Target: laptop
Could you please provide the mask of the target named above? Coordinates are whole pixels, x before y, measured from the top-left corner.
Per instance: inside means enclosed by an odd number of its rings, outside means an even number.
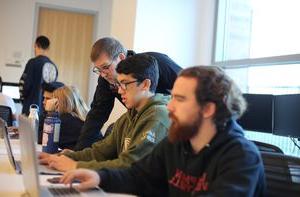
[[[14,158],[11,146],[9,139],[9,135],[7,129],[6,124],[4,120],[0,119],[0,126],[3,136],[6,149],[9,160],[10,163],[18,174],[22,173],[21,172],[21,169],[19,165]]]
[[[21,162],[15,159],[12,149],[10,141],[10,139],[7,127],[5,121],[4,122],[1,118],[0,123],[0,127],[3,133],[4,141],[6,147],[7,153],[9,160],[10,164],[12,165],[16,172],[16,173],[21,174],[22,172]],[[62,173],[56,170],[47,168],[45,165],[38,165],[38,170],[40,174],[53,175],[62,175]],[[20,126],[20,131],[23,131],[23,129],[25,133],[32,133],[33,135],[33,131],[31,130],[31,126],[28,127],[30,128],[21,128]],[[21,146],[20,148],[22,149],[23,147]],[[35,149],[35,146],[34,147]]]
[[[89,191],[84,192],[80,192],[68,186],[61,185],[61,186],[54,185],[46,186],[41,186],[39,181],[38,170],[38,165],[37,158],[34,141],[34,136],[32,130],[30,120],[26,117],[22,115],[19,116],[20,134],[21,156],[23,180],[26,192],[32,197],[45,196],[104,196],[108,196],[103,190],[96,188]]]

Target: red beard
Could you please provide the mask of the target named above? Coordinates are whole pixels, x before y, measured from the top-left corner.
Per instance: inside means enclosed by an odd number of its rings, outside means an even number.
[[[203,119],[202,113],[199,113],[199,114],[195,121],[194,121],[189,124],[180,124],[177,118],[174,114],[170,113],[169,112],[169,117],[172,121],[172,123],[169,129],[168,138],[171,143],[174,143],[182,141],[186,141],[190,139],[196,135],[201,125],[202,125]]]

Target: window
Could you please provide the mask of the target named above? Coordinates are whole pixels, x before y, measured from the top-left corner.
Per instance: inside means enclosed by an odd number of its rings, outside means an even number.
[[[226,71],[236,82],[240,87],[244,93],[279,94],[300,94],[300,27],[297,23],[300,16],[300,0],[218,0],[217,11],[213,64],[224,67]],[[248,132],[247,136],[252,139],[256,136],[255,140],[262,141],[280,146],[286,153],[294,155],[300,156],[300,152],[288,137],[281,137],[270,134]]]

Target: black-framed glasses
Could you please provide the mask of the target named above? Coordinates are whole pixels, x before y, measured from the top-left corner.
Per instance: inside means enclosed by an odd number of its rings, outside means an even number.
[[[92,71],[98,75],[104,72],[105,71],[107,71],[113,63],[113,59],[111,62],[112,63],[107,64],[109,65],[102,66],[102,68],[100,68],[94,65],[93,68],[93,70]]]
[[[133,80],[135,81],[125,82],[118,82],[116,83],[117,87],[122,89],[123,90],[127,90],[129,84],[135,83],[140,81],[136,80]]]

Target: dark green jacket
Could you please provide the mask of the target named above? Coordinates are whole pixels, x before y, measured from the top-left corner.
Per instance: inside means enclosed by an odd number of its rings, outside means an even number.
[[[170,124],[166,105],[170,97],[157,94],[155,96],[151,97],[145,106],[138,112],[133,109],[129,110],[116,121],[111,134],[105,139],[93,144],[91,148],[86,148],[81,151],[66,153],[65,155],[77,161],[77,168],[101,169],[102,168],[125,168],[130,166],[135,161],[140,159],[152,151],[155,145],[163,139],[166,135]]]

